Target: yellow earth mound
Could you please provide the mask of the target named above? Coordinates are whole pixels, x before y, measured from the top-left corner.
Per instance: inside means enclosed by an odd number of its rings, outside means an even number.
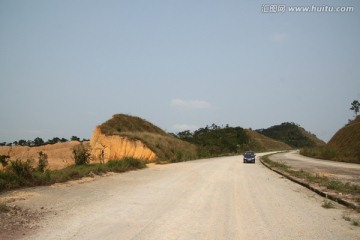
[[[115,135],[110,135],[108,136],[102,133],[100,128],[96,127],[91,138],[90,144],[91,148],[91,154],[94,161],[105,162],[112,160],[118,160],[122,159],[126,157],[130,157],[147,161],[152,161],[157,158],[156,154],[150,149],[142,142],[138,140],[131,139],[125,136]]]

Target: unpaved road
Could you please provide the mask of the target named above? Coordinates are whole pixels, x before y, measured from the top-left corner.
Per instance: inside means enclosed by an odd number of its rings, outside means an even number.
[[[259,161],[255,164],[242,164],[242,156],[200,160],[166,165],[158,165],[142,170],[98,178],[90,182],[34,188],[6,194],[0,197],[6,197],[10,195],[22,194],[26,197],[13,203],[19,206],[36,210],[43,209],[47,215],[40,223],[41,227],[35,231],[26,233],[24,239],[119,239],[123,240],[130,239],[165,240],[180,239],[216,239],[220,240],[255,239],[342,239],[360,239],[360,228],[344,220],[344,216],[355,218],[359,215],[339,205],[334,209],[326,209],[321,206],[324,199],[312,192],[280,176],[261,165]]]
[[[284,163],[296,169],[302,169],[308,172],[319,174],[335,178],[341,181],[360,185],[360,164],[356,164],[340,162],[310,158],[300,155],[298,151],[293,151],[289,152],[281,153],[270,156],[271,160]]]

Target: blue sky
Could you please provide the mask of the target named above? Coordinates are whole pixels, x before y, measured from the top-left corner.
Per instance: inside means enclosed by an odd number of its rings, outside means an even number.
[[[83,138],[90,138],[94,128],[118,112],[139,116],[170,132],[176,132],[187,129],[193,130],[213,123],[254,129],[265,128],[284,122],[295,122],[326,141],[353,116],[350,103],[355,99],[360,99],[360,3],[356,1],[233,1],[181,1],[171,0],[155,1],[45,0],[0,0],[0,141],[10,142],[21,139],[31,140],[38,136],[46,140],[55,136],[69,138],[74,135]],[[261,10],[270,3],[291,6],[353,6],[353,12],[265,13]]]

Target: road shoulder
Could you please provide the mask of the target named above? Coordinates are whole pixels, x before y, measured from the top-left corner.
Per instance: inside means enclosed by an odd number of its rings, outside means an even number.
[[[264,160],[267,159],[265,158],[271,156],[269,155],[265,156],[262,156],[260,159],[261,163],[268,168],[273,171],[298,184],[299,184],[313,191],[321,196],[334,201],[343,205],[350,208],[354,209],[359,212],[360,212],[360,204],[353,198],[357,197],[350,194],[343,194],[339,192],[332,190],[328,189],[325,187],[318,185],[320,184],[313,183],[301,178],[295,176],[290,173],[282,168],[272,166],[269,162],[269,161]],[[291,170],[291,165],[287,165],[288,166]],[[271,161],[269,158],[268,159]]]

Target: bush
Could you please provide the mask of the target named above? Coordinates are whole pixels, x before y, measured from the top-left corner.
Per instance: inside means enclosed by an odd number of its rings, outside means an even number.
[[[32,160],[28,160],[25,162],[18,160],[11,162],[10,167],[0,172],[0,191],[24,187],[48,185],[58,182],[63,182],[84,177],[96,175],[111,171],[116,172],[123,172],[138,169],[145,168],[146,166],[145,162],[132,158],[127,158],[117,161],[110,161],[106,164],[102,164],[76,165],[70,166],[60,170],[47,171],[43,172],[37,171],[32,167]]]
[[[90,155],[91,157],[90,151],[91,150],[82,143],[81,143],[78,145],[74,146],[72,150],[73,154],[74,162],[75,160],[75,165],[82,165],[89,164],[90,160]]]
[[[32,178],[34,170],[34,169],[32,166],[32,161],[33,160],[29,159],[24,162],[19,159],[16,160],[11,162],[10,168],[13,173],[18,176],[24,178],[28,178],[26,179]]]
[[[121,160],[111,160],[108,162],[107,163],[109,170],[117,172],[121,172],[134,169],[140,169],[145,167],[146,166],[144,162],[140,160],[128,157]]]
[[[48,165],[48,158],[47,154],[42,152],[41,150],[38,154],[39,154],[38,170],[38,171],[43,172],[45,171],[45,169]]]
[[[0,155],[0,161],[1,165],[5,168],[8,164],[8,159],[11,158],[7,155]]]

